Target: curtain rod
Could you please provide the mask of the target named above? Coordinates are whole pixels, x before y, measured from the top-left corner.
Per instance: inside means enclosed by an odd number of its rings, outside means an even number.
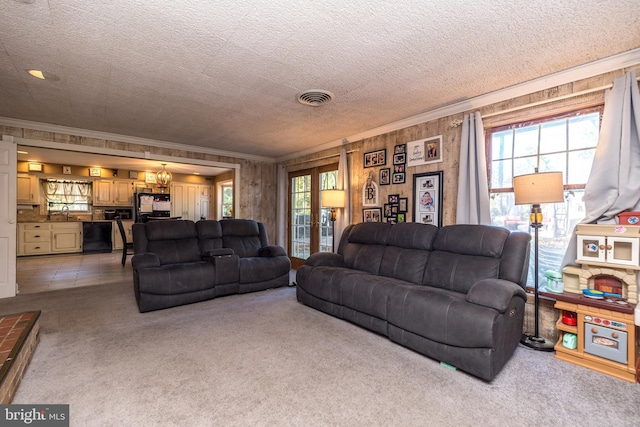
[[[606,85],[577,92],[543,100],[519,106],[497,112],[482,115],[482,119],[509,113],[512,112],[541,105],[570,98],[606,90],[612,88],[613,84]],[[640,82],[640,77],[635,80]]]
[[[293,166],[306,163],[312,162],[314,161],[323,160],[340,156],[340,153],[336,153],[338,154],[329,155],[321,157],[305,160],[294,163],[287,164],[283,164],[283,166]],[[347,155],[358,151],[360,150],[350,150],[346,152]]]

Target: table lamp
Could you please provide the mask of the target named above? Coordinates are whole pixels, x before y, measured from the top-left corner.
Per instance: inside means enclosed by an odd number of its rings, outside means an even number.
[[[321,193],[321,206],[330,208],[330,219],[332,226],[333,231],[334,230],[336,218],[336,208],[343,208],[345,205],[345,191],[332,189],[333,190],[323,190]],[[334,243],[335,237],[332,230],[332,252],[334,251]]]
[[[539,261],[538,233],[543,219],[540,204],[545,203],[551,203],[564,202],[563,180],[562,172],[550,172],[540,173],[536,173],[518,176],[513,179],[515,201],[515,205],[532,204],[532,209],[530,215],[530,225],[534,230],[534,269],[535,273],[534,280],[535,285],[534,302],[535,331],[533,335],[524,333],[520,342],[527,347],[542,351],[554,351],[554,343],[549,340],[539,336],[539,279],[538,275]]]

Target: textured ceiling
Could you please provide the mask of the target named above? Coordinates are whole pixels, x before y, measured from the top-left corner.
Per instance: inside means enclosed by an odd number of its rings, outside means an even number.
[[[278,158],[457,102],[640,47],[640,2],[636,0],[491,1],[445,0],[388,1],[332,0],[315,1],[269,0],[206,1],[193,0],[1,0],[0,13],[0,116]],[[334,102],[318,107],[303,106],[296,101],[297,93],[306,89],[326,89],[336,94]],[[59,81],[34,79],[24,71],[34,68],[59,76]]]

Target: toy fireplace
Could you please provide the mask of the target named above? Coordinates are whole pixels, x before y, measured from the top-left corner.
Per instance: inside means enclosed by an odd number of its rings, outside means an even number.
[[[564,292],[582,293],[586,289],[600,291],[616,299],[618,298],[632,304],[638,304],[638,271],[640,271],[640,227],[627,225],[609,225],[579,224],[576,229],[577,239],[577,262],[581,267],[568,266],[563,269]]]

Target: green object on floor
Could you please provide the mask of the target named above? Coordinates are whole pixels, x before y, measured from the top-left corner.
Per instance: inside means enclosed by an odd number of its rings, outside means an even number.
[[[458,369],[456,367],[441,361],[440,364],[442,366],[455,371],[456,370]]]

